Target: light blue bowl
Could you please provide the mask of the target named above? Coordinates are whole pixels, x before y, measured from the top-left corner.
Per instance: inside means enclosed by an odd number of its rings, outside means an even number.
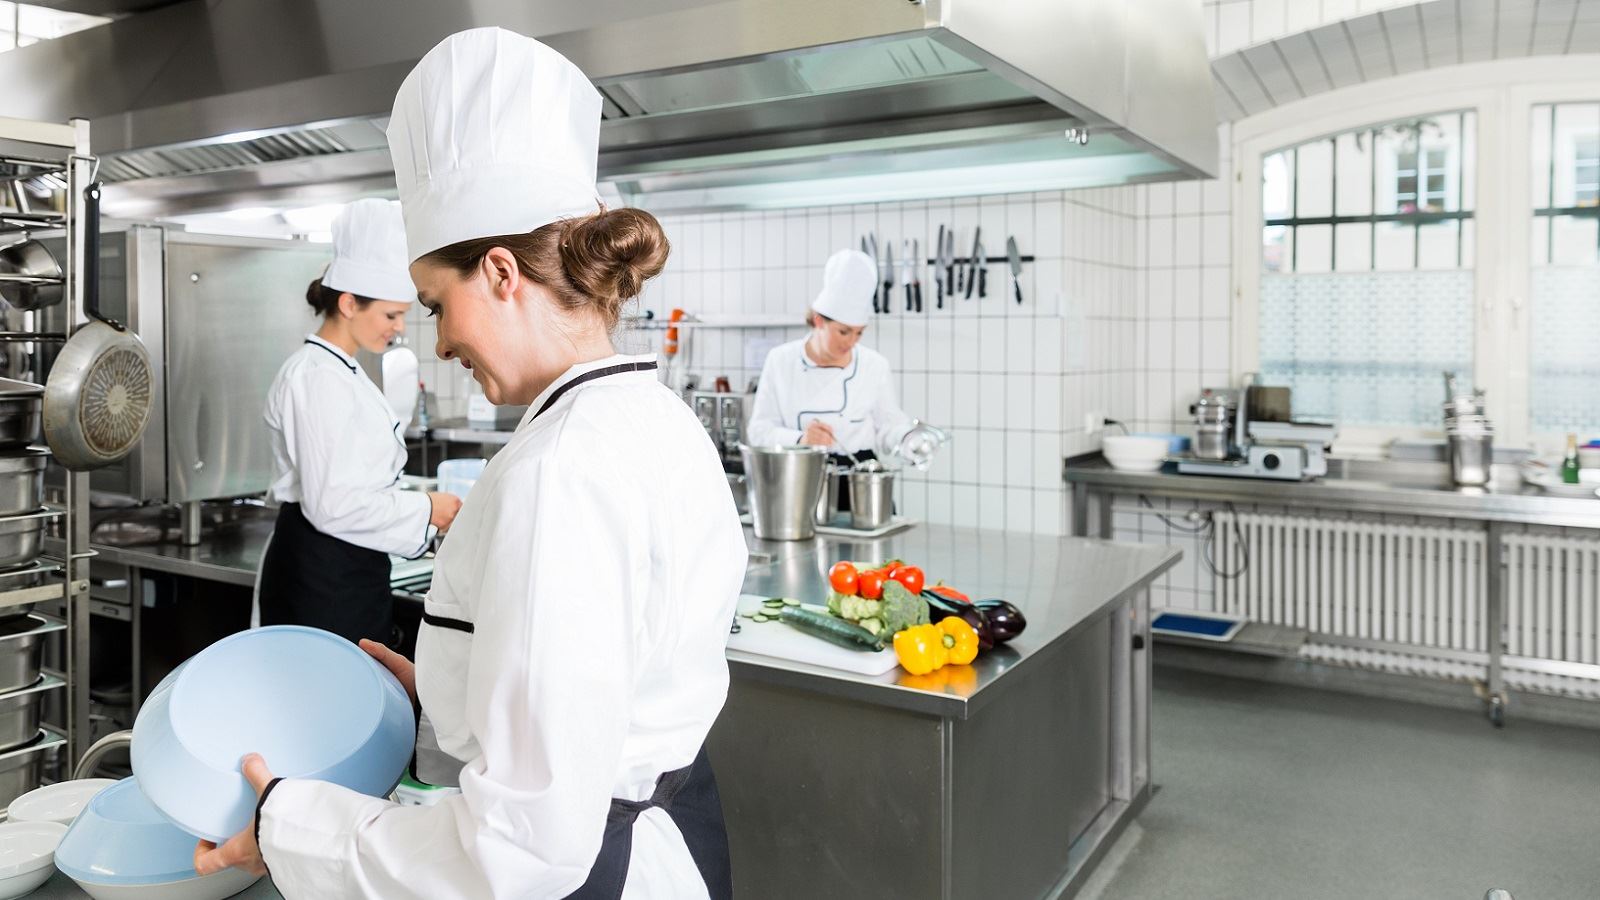
[[[1132,436],[1157,438],[1167,441],[1170,454],[1177,455],[1188,451],[1190,444],[1190,437],[1182,435],[1167,433],[1137,433]]]
[[[193,864],[196,839],[168,821],[149,802],[131,776],[98,792],[73,821],[55,854],[56,867],[75,880],[110,884],[156,884],[197,877]]]
[[[257,796],[239,769],[241,759],[250,752],[260,753],[275,776],[328,781],[374,797],[392,792],[413,752],[415,722],[410,700],[397,679],[358,647],[331,633],[301,626],[272,626],[234,634],[208,647],[167,676],[145,702],[137,716],[131,750],[132,767],[139,786],[154,807],[189,834],[220,843],[245,828],[253,818]]]

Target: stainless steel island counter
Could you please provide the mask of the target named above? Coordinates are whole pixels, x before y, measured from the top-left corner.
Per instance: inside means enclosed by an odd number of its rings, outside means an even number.
[[[732,651],[730,700],[709,741],[728,820],[737,896],[814,897],[1025,898],[1071,896],[1111,841],[1143,806],[1150,792],[1148,585],[1177,561],[1178,551],[1168,548],[929,526],[870,542],[829,538],[793,543],[750,541],[754,558],[744,586],[748,593],[816,599],[826,596],[825,571],[835,560],[903,559],[977,597],[1003,597],[1024,610],[1029,627],[1016,641],[941,679],[894,673],[874,678]]]

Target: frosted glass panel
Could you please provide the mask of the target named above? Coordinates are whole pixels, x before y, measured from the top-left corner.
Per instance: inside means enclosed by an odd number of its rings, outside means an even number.
[[[1473,273],[1468,270],[1311,274],[1262,274],[1259,329],[1262,383],[1291,386],[1296,417],[1331,420],[1346,425],[1437,426],[1439,419],[1439,379],[1441,370],[1471,371]]]
[[[1542,266],[1533,272],[1534,294],[1531,365],[1531,403],[1532,425],[1535,432],[1577,432],[1586,438],[1600,437],[1600,265],[1578,267]]]
[[[1532,161],[1533,202],[1532,259],[1529,401],[1532,431],[1537,434],[1576,432],[1585,438],[1600,437],[1600,207],[1600,102],[1543,105],[1533,108]]]

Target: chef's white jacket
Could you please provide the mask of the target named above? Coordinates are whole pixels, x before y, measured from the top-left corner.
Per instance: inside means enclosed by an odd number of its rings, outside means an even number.
[[[464,761],[459,794],[430,807],[402,807],[321,782],[286,779],[269,795],[260,819],[260,847],[276,885],[286,898],[559,898],[582,886],[599,851],[611,799],[647,800],[660,775],[691,763],[724,702],[729,681],[724,649],[747,562],[746,544],[716,451],[692,411],[646,370],[579,383],[541,415],[538,411],[557,387],[590,371],[653,357],[614,357],[572,368],[540,397],[477,482],[439,553],[426,611],[435,621],[420,630],[416,664],[420,700],[444,750]],[[708,892],[680,833],[664,811],[651,808],[634,825],[627,898],[705,898]],[[471,623],[472,633],[438,622]]]
[[[912,426],[912,421],[896,402],[892,371],[885,357],[868,347],[855,346],[851,361],[843,367],[821,367],[806,356],[803,338],[774,348],[765,360],[747,430],[751,444],[767,446],[798,444],[811,421],[821,421],[833,428],[837,452],[852,454],[869,449],[886,459]]]
[[[365,548],[409,558],[421,556],[433,536],[431,501],[425,493],[402,490],[398,482],[407,458],[401,424],[381,391],[346,352],[312,334],[280,369],[269,391],[265,411],[274,457],[274,476],[269,495],[278,503],[298,502],[305,517],[319,532]]]

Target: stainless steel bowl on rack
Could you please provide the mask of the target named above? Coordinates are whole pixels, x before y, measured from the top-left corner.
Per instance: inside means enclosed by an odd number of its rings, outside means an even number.
[[[43,398],[44,390],[42,386],[12,379],[0,378],[0,449],[24,447],[40,440],[41,433]]]
[[[42,652],[45,637],[64,629],[64,624],[35,614],[0,620],[0,694],[37,684],[41,671]]]
[[[49,728],[40,728],[36,734],[23,745],[13,749],[0,751],[0,806],[8,807],[14,799],[40,786],[45,764],[51,755],[64,752],[66,745],[65,737]]]
[[[0,519],[0,568],[18,567],[35,561],[41,552],[45,521],[51,515],[48,510],[41,509],[36,512],[8,519]]]
[[[27,744],[37,736],[42,719],[42,701],[47,693],[64,685],[63,679],[49,675],[44,675],[37,679],[34,684],[19,690],[0,695],[0,752]]]
[[[15,516],[30,514],[40,509],[43,497],[43,482],[49,454],[41,450],[24,450],[0,453],[0,517]]]

